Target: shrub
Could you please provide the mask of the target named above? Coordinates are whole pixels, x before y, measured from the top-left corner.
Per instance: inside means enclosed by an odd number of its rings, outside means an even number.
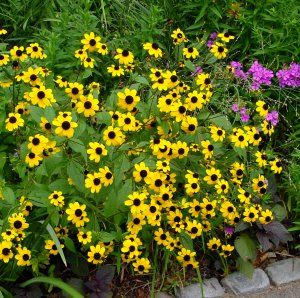
[[[252,82],[236,79],[237,66],[223,63],[228,54],[227,43],[234,37],[225,32],[216,36],[210,47],[206,47],[206,40],[190,41],[180,29],[175,29],[171,35],[174,46],[169,52],[164,44],[148,40],[143,45],[144,52],[141,60],[136,59],[130,49],[112,47],[94,32],[86,33],[78,43],[72,58],[68,58],[74,66],[72,74],[67,78],[47,67],[47,50],[36,43],[15,46],[8,51],[3,47],[0,55],[1,71],[1,117],[6,120],[1,123],[1,212],[2,218],[0,252],[2,280],[16,280],[25,268],[30,267],[34,275],[44,274],[46,268],[61,258],[64,264],[87,266],[86,260],[93,265],[111,262],[117,264],[119,270],[122,263],[132,264],[133,271],[144,275],[159,268],[159,255],[165,259],[164,272],[170,259],[179,261],[180,266],[199,271],[199,261],[204,257],[213,261],[220,258],[222,270],[228,272],[228,264],[239,254],[238,265],[250,274],[258,243],[253,236],[256,232],[263,250],[291,239],[284,227],[278,222],[280,206],[273,203],[276,197],[273,186],[274,175],[281,174],[284,164],[271,148],[272,140],[279,116],[271,108],[271,103],[263,88],[269,79],[261,80],[251,89],[258,70],[265,69],[256,62],[249,72]],[[239,232],[247,230],[250,237]]]

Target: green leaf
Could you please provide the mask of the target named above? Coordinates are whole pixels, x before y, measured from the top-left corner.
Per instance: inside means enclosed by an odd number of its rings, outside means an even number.
[[[71,149],[75,152],[80,153],[83,157],[86,163],[87,161],[87,155],[86,148],[84,144],[81,140],[72,138],[74,139],[69,140],[68,144]]]
[[[68,237],[64,238],[64,243],[67,249],[76,254],[77,252],[76,248],[74,244],[73,240]]]
[[[254,271],[254,267],[250,261],[246,260],[245,261],[242,257],[238,257],[237,262],[237,267],[240,272],[244,274],[249,278],[251,279],[253,275]]]
[[[72,179],[72,180],[76,188],[81,192],[85,192],[84,180],[84,176],[78,164],[72,161],[68,164],[67,169],[68,176]]]
[[[100,112],[96,114],[97,118],[99,124],[103,124],[107,125],[107,126],[111,124],[111,117],[109,113],[107,112]]]
[[[192,251],[194,250],[193,246],[193,242],[191,238],[187,233],[183,232],[181,232],[179,238],[180,236],[180,241],[185,248],[190,250]]]
[[[109,242],[115,239],[116,237],[116,233],[114,232],[110,233],[103,231],[99,231],[101,232],[97,233],[99,237],[99,241],[104,242]]]
[[[39,123],[41,118],[42,117],[44,116],[44,112],[43,109],[40,108],[35,106],[29,106],[30,115],[35,122]]]
[[[221,114],[216,114],[212,116],[214,117],[209,118],[209,121],[215,124],[216,125],[221,127],[225,129],[226,130],[232,130],[232,126],[227,117]]]
[[[3,197],[5,201],[12,205],[15,203],[15,199],[16,201],[15,195],[12,189],[8,187],[5,187],[2,192]]]
[[[141,76],[137,76],[135,79],[135,81],[144,85],[149,85],[149,83],[147,79],[145,77]]]
[[[278,204],[277,204],[272,208],[272,212],[276,215],[275,216],[278,221],[282,221],[285,217],[286,219],[287,214],[286,209],[282,206]]]
[[[196,68],[195,69],[195,65],[189,60],[187,60],[185,61],[185,65],[190,71],[194,72]]]
[[[235,241],[235,248],[241,257],[245,260],[247,260],[254,261],[256,257],[257,253],[256,245],[254,241],[247,235],[245,234],[240,235]]]
[[[71,296],[73,298],[84,298],[84,296],[75,289],[69,285],[65,283],[60,279],[51,277],[35,277],[25,282],[20,285],[22,287],[26,287],[32,284],[37,283],[44,283],[52,285],[61,289]]]
[[[66,261],[65,256],[61,247],[61,245],[57,236],[54,230],[50,224],[47,224],[46,228],[55,244],[57,248],[61,258],[65,266],[67,267],[67,265]]]

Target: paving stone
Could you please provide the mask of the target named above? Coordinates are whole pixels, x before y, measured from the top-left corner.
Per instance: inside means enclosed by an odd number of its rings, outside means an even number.
[[[175,296],[172,296],[166,293],[162,292],[159,292],[155,294],[155,298],[172,298]]]
[[[290,258],[288,259],[287,259],[270,264],[265,270],[269,277],[272,283],[276,285],[276,286],[295,281],[300,280],[300,258]]]
[[[225,290],[224,289],[216,278],[210,278],[212,279],[204,280],[203,286],[204,290],[204,297],[207,298],[214,298],[221,297],[225,294]],[[201,293],[201,289],[199,283],[195,283],[197,284],[192,284],[188,286],[179,289],[176,296],[179,298],[200,298],[202,297]]]
[[[253,293],[255,293],[263,291],[269,288],[270,286],[270,282],[268,277],[264,271],[260,269],[255,269],[253,275],[252,279],[250,279],[246,276],[243,274],[239,272],[235,272],[222,279],[221,282],[225,289],[229,292],[238,295]]]

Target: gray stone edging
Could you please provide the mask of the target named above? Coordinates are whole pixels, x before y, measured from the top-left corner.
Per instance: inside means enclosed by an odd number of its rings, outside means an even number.
[[[259,268],[255,269],[253,275],[252,279],[248,279],[246,276],[239,272],[235,272],[230,274],[221,280],[221,283],[215,278],[204,280],[203,286],[204,290],[205,298],[211,298],[224,297],[227,293],[239,296],[264,292],[269,289],[271,284],[279,286],[296,281],[300,281],[300,258],[295,257],[276,262],[271,264],[266,267],[265,271]],[[199,283],[196,283],[180,288],[176,291],[176,298],[201,298],[201,291]],[[161,292],[156,294],[155,298],[170,298],[174,296]]]

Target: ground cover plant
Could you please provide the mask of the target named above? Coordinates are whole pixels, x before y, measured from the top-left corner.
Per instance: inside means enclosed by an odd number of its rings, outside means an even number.
[[[273,106],[281,105],[270,97],[269,88],[275,87],[288,96],[289,89],[299,85],[298,64],[292,63],[290,67],[274,73],[255,60],[249,66],[227,59],[231,42],[236,38],[225,31],[193,39],[174,27],[167,41],[145,40],[140,46],[141,57],[137,58],[132,50],[94,32],[87,31],[73,42],[73,47],[59,48],[55,54],[42,45],[34,42],[9,47],[3,42],[1,50],[1,116],[4,120],[1,124],[1,242],[0,246],[1,280],[7,283],[33,276],[81,276],[105,263],[116,265],[117,272],[129,272],[140,275],[152,276],[151,291],[163,287],[168,268],[181,268],[182,274],[196,272],[200,283],[203,269],[214,268],[224,275],[236,267],[251,276],[257,248],[264,251],[293,239],[280,222],[285,218],[284,211],[275,189],[276,176],[284,169],[284,160],[272,148],[280,116]],[[94,279],[81,284],[85,293],[96,294],[103,285],[100,281],[104,274],[115,275],[111,268],[103,266]],[[52,59],[68,59],[67,76],[61,66],[57,68]]]

